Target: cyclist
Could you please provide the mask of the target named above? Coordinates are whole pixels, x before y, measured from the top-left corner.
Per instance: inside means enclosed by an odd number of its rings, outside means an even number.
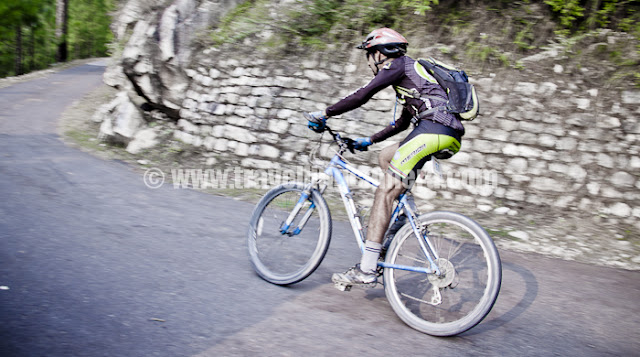
[[[417,61],[405,55],[409,43],[400,33],[388,28],[380,28],[371,32],[357,48],[365,51],[369,67],[373,71],[374,77],[369,83],[323,111],[309,113],[305,113],[309,128],[317,132],[322,132],[329,117],[336,116],[357,108],[364,104],[376,93],[389,86],[393,86],[396,93],[397,101],[403,105],[402,115],[382,130],[368,137],[356,138],[354,147],[358,150],[365,151],[368,146],[385,140],[407,129],[413,124],[413,129],[406,138],[399,143],[382,149],[379,155],[379,164],[384,173],[384,178],[376,190],[369,221],[364,253],[359,264],[342,273],[335,273],[332,277],[332,282],[348,285],[374,286],[377,282],[377,262],[379,258],[383,240],[392,212],[394,200],[406,189],[408,182],[415,179],[417,173],[432,154],[440,158],[447,158],[459,151],[461,138],[464,134],[464,128],[460,120],[455,114],[431,109],[438,107],[448,100],[446,93],[433,77],[428,74]]]

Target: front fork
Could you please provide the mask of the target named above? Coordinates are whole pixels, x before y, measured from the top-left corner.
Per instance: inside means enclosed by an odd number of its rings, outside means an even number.
[[[303,190],[297,203],[287,218],[283,223],[279,232],[283,235],[292,236],[298,235],[302,230],[311,217],[316,206],[314,202],[310,198],[312,195],[311,189],[319,183],[313,182],[305,186],[304,190]],[[293,231],[290,232],[291,226],[307,201],[310,201],[311,203]],[[320,188],[321,194],[326,189],[326,185]]]

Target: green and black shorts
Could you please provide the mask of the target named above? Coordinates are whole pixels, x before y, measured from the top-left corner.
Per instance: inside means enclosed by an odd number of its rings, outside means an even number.
[[[390,163],[389,172],[396,177],[403,181],[412,180],[416,178],[417,173],[431,157],[435,153],[445,151],[451,154],[455,154],[460,150],[462,133],[452,128],[436,122],[423,118],[409,135],[400,143],[399,147]]]

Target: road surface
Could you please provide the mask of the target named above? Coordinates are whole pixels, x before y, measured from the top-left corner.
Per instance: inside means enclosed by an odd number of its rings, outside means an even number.
[[[245,246],[245,232],[252,204],[166,185],[156,190],[146,187],[140,173],[118,161],[104,161],[64,145],[56,134],[56,123],[64,108],[101,84],[102,65],[96,62],[0,89],[0,356],[294,356],[305,355],[484,356],[627,356],[640,355],[640,273],[501,251],[504,273],[502,289],[493,311],[479,326],[455,338],[436,338],[413,331],[394,315],[381,288],[341,292],[330,286],[330,273],[346,269],[359,259],[359,253],[346,223],[337,221],[327,259],[309,279],[292,287],[278,287],[261,281],[249,267]]]

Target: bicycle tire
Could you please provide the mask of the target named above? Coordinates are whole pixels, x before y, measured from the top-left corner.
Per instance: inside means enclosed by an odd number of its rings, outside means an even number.
[[[316,190],[311,190],[311,194],[305,206],[297,215],[294,224],[294,228],[313,202],[315,206],[312,216],[299,234],[290,236],[281,233],[280,228],[298,201],[306,184],[295,182],[289,182],[276,187],[267,192],[257,204],[251,217],[248,234],[248,250],[251,264],[259,276],[268,282],[278,285],[289,285],[302,281],[315,271],[324,258],[328,249],[331,237],[332,223],[329,209],[322,195]]]
[[[396,314],[407,324],[418,331],[435,336],[453,336],[468,330],[482,321],[489,313],[496,301],[500,290],[502,275],[501,261],[495,245],[485,230],[473,220],[460,214],[444,211],[438,211],[421,215],[418,219],[418,227],[428,227],[428,236],[439,257],[437,264],[445,273],[441,279],[432,274],[418,273],[388,268],[384,269],[383,273],[386,296]],[[386,263],[429,267],[411,226],[408,222],[396,235],[390,246],[385,259]],[[442,301],[439,305],[434,305],[436,296],[434,291],[437,287]]]

